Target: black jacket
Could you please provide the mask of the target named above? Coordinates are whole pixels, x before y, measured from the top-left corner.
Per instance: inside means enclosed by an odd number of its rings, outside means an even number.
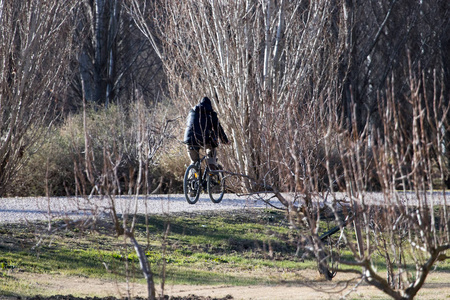
[[[210,99],[206,97],[204,97],[199,104],[190,110],[187,120],[187,125],[184,137],[184,143],[188,145],[199,146],[211,145],[213,147],[217,147],[219,138],[224,143],[228,143],[228,139],[217,117],[217,113],[213,111]]]

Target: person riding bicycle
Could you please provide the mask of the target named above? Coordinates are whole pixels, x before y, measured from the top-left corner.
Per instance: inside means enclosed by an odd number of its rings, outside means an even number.
[[[192,164],[196,162],[201,158],[199,152],[201,147],[205,148],[208,159],[208,164],[212,170],[219,169],[216,156],[217,155],[216,150],[219,144],[219,139],[224,144],[228,144],[229,142],[227,137],[218,119],[217,113],[213,110],[210,99],[204,96],[198,104],[190,110],[187,120],[187,125],[184,137],[184,142],[187,146],[190,159]]]

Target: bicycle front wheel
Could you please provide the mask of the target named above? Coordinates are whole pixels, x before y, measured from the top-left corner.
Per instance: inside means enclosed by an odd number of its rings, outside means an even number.
[[[223,174],[223,172],[217,171],[210,171],[210,172],[207,177],[207,187],[208,193],[210,198],[213,203],[219,203],[222,201],[225,191],[225,182]]]
[[[185,198],[189,204],[194,204],[198,201],[201,189],[200,179],[200,173],[198,167],[195,165],[190,165],[186,170],[184,177],[183,185]]]

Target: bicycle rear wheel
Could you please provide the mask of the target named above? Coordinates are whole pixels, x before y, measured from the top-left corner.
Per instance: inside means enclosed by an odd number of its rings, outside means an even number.
[[[194,164],[187,167],[184,177],[183,185],[184,193],[186,199],[189,204],[194,204],[198,201],[200,193],[201,187],[200,181],[201,181],[199,169],[195,164]]]
[[[225,182],[223,174],[223,172],[219,171],[210,171],[210,172],[207,177],[207,187],[208,193],[210,198],[213,203],[219,203],[222,201],[225,191]]]

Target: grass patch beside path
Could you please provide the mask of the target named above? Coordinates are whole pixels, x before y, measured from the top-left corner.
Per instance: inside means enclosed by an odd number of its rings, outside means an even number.
[[[317,264],[312,258],[303,260],[296,256],[298,238],[295,231],[290,229],[283,212],[261,209],[251,210],[217,211],[163,215],[138,216],[135,234],[149,261],[158,286],[164,277],[167,285],[183,284],[190,285],[206,285],[237,286],[295,284],[318,279]],[[47,283],[36,283],[18,274],[52,276],[68,278],[69,283],[72,278],[97,279],[118,283],[144,283],[137,257],[131,244],[121,236],[117,237],[112,224],[109,220],[98,220],[94,223],[79,221],[56,220],[50,224],[43,222],[23,224],[0,224],[0,296],[19,296],[23,297],[47,293]],[[374,262],[381,273],[386,272],[385,265],[381,256],[374,256]],[[450,263],[446,262],[437,266],[438,271],[447,273],[450,269]],[[353,258],[349,251],[340,253],[347,261]]]
[[[147,221],[144,216],[139,216],[136,231],[139,242],[145,251],[157,281],[164,276],[168,284],[241,285],[266,284],[274,284],[293,279],[296,271],[308,268],[315,269],[315,261],[302,261],[294,255],[296,251],[296,238],[286,222],[282,212],[259,209],[249,210],[191,213],[182,213],[164,216],[160,215],[149,215]],[[143,277],[139,268],[138,259],[131,245],[115,235],[114,229],[109,220],[102,220],[83,228],[80,222],[58,220],[50,224],[43,222],[25,224],[0,224],[0,295],[30,296],[36,293],[36,287],[31,284],[11,280],[16,272],[26,272],[38,274],[52,274],[93,278],[101,278],[120,281],[131,280],[143,283]],[[169,225],[168,235],[164,239],[164,233]]]

